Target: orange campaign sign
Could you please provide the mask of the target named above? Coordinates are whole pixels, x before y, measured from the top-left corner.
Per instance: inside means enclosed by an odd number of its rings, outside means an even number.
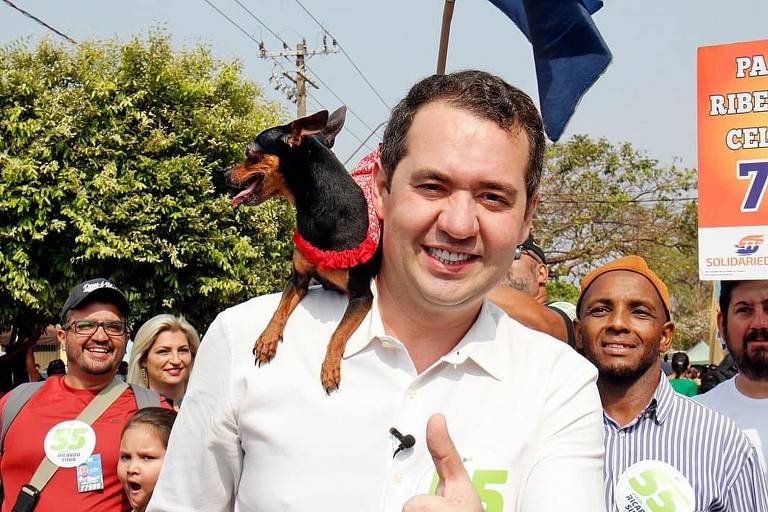
[[[768,166],[768,40],[755,41],[698,48],[698,82],[697,105],[698,129],[698,194],[699,274],[703,280],[768,279]]]

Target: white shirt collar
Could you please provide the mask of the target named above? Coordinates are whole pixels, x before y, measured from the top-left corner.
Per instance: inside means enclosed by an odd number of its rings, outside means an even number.
[[[469,358],[491,376],[497,380],[502,380],[507,363],[498,357],[499,351],[494,351],[493,344],[498,343],[497,339],[498,321],[492,311],[494,307],[485,299],[477,318],[465,335],[451,351],[443,356],[440,360],[448,364],[457,366],[465,363]],[[346,346],[343,358],[347,359],[359,353],[374,341],[394,338],[386,334],[379,311],[377,291],[373,281],[370,287],[374,296],[372,307],[357,329],[350,337]]]

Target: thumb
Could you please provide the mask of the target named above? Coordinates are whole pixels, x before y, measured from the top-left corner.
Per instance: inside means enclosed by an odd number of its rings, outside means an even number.
[[[436,495],[451,498],[465,498],[476,494],[460,456],[449,434],[445,417],[441,414],[434,414],[428,420],[426,437],[428,449],[432,457],[439,480]]]

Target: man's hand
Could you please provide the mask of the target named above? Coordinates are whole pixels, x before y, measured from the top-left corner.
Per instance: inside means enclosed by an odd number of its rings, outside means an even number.
[[[484,512],[478,495],[473,486],[460,457],[449,435],[445,417],[441,414],[435,414],[428,420],[426,437],[428,449],[433,459],[439,479],[436,495],[417,495],[406,502],[403,508],[403,512]]]

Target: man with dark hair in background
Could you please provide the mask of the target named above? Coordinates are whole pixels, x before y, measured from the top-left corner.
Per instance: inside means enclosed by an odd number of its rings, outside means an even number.
[[[730,417],[760,449],[764,469],[768,460],[768,280],[744,280],[740,281],[722,281],[719,302],[718,324],[719,330],[738,369],[738,374],[695,399],[699,402]]]
[[[675,352],[672,357],[671,366],[673,373],[669,380],[670,384],[676,392],[689,397],[695,396],[698,392],[698,385],[687,376],[690,368],[690,363],[688,355],[684,352]]]
[[[46,376],[49,377],[56,375],[66,375],[66,370],[65,363],[60,359],[55,359],[50,361],[47,367]]]

